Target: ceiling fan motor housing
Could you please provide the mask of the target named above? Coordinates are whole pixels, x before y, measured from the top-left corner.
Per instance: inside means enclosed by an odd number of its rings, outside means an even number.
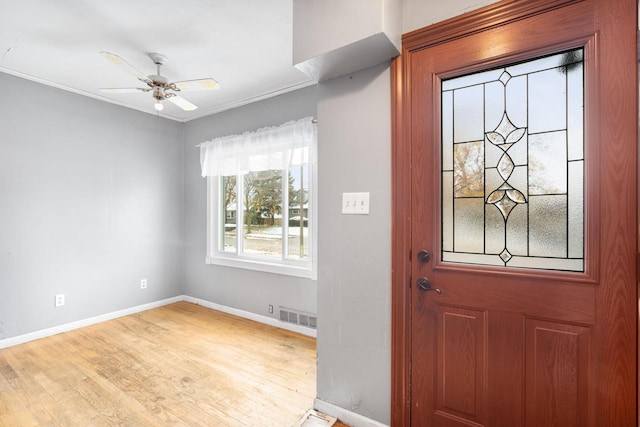
[[[160,75],[149,75],[148,78],[154,83],[158,85],[165,86],[167,85],[168,81],[169,80],[165,77]]]
[[[153,88],[153,97],[158,100],[163,100],[165,97],[164,87],[155,85]]]

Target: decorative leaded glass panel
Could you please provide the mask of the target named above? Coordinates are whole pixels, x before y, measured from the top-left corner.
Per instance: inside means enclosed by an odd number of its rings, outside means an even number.
[[[442,257],[443,261],[501,266],[576,271],[584,271],[584,121],[583,107],[584,101],[583,50],[577,49],[526,62],[442,81]]]

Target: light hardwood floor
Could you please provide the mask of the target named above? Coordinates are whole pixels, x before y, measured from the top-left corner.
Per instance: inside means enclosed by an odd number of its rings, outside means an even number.
[[[16,346],[0,350],[0,426],[219,426],[284,427],[292,425],[312,406],[316,388],[316,348],[315,339],[211,310],[189,303],[181,302]]]

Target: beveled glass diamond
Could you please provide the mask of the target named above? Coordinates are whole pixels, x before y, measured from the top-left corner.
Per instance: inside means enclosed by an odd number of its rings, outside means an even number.
[[[515,166],[510,156],[506,153],[504,153],[498,162],[497,169],[502,179],[506,181],[509,178],[513,171]]]
[[[499,133],[503,138],[505,143],[508,135],[517,129],[510,120],[505,112],[499,124],[495,130],[495,132]]]
[[[500,82],[501,81],[505,86],[511,78],[511,76],[508,72],[504,71],[499,78]]]
[[[516,203],[509,198],[507,197],[502,197],[499,201],[495,203],[495,206],[499,209],[505,220],[507,219],[512,209],[517,206],[517,203]]]
[[[499,255],[505,264],[512,258],[512,255],[508,252],[509,251],[505,248]]]

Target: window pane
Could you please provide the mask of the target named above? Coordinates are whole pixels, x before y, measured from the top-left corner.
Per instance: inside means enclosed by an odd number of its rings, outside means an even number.
[[[558,194],[565,194],[567,189],[567,161],[566,154],[567,140],[565,131],[560,131],[540,134],[529,135],[529,194],[533,195]]]
[[[473,86],[454,91],[453,100],[455,107],[453,113],[453,118],[454,142],[467,142],[471,141],[482,140],[484,136],[483,127],[483,90],[482,86]]]
[[[498,69],[450,79],[442,82],[442,227],[442,256],[444,261],[533,268],[582,271],[584,267],[584,154],[583,130],[584,78],[582,48]],[[450,140],[450,128],[454,132],[453,144]]]
[[[557,68],[530,74],[528,81],[529,109],[529,133],[549,132],[562,129],[566,129],[566,84],[566,72],[559,72]]]
[[[455,198],[454,209],[455,209],[454,218],[454,234],[455,238],[454,243],[455,252],[472,253],[482,253],[484,250],[484,237],[483,228],[476,225],[484,223],[484,203],[482,198]]]
[[[267,170],[269,171],[250,172],[244,176],[244,216],[243,252],[249,254],[260,254],[278,256],[282,256],[282,171],[278,170]]]
[[[475,141],[477,142],[462,143],[454,145],[454,193],[455,197],[482,197],[484,189],[484,162],[483,141]]]
[[[308,251],[309,237],[308,232],[309,210],[309,168],[307,163],[293,166],[288,170],[289,206],[288,249],[288,257],[298,259],[308,259]]]
[[[237,180],[235,176],[222,177],[222,209],[223,207],[221,226],[222,224],[222,238],[220,242],[220,250],[227,252],[236,252],[237,230],[237,198]]]
[[[529,200],[530,208],[530,223],[529,227],[530,255],[544,257],[566,257],[567,251],[567,197],[564,195],[554,195],[534,196],[532,195]]]

